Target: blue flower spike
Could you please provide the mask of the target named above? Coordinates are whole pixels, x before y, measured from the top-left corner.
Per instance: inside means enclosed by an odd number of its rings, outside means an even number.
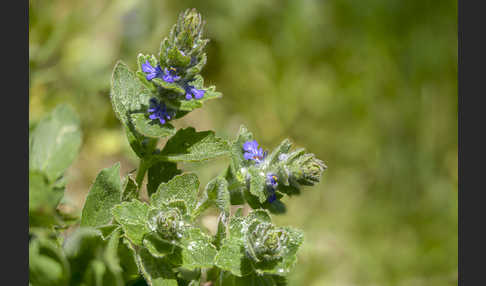
[[[248,141],[243,144],[243,148],[245,152],[244,155],[244,159],[247,160],[251,160],[257,163],[258,164],[262,162],[266,156],[268,152],[264,152],[262,148],[258,148],[258,142],[255,140],[251,141]]]
[[[171,67],[169,69],[165,68],[164,69],[164,73],[162,77],[162,79],[168,83],[172,83],[180,79],[181,77],[177,75],[177,71],[175,68]]]
[[[162,77],[162,71],[160,66],[158,65],[155,67],[152,66],[148,60],[145,60],[147,61],[143,64],[142,65],[142,71],[147,74],[146,77],[146,79],[150,81],[151,80],[154,78],[158,77]]]
[[[204,96],[205,92],[205,90],[195,88],[194,86],[187,84],[185,87],[186,94],[185,96],[186,100],[190,100],[194,98],[196,99],[200,99]]]
[[[275,174],[271,173],[268,173],[267,176],[267,184],[269,193],[270,193],[268,198],[267,199],[268,202],[271,203],[275,201],[276,199],[276,195],[275,190],[278,185],[278,178]]]
[[[173,118],[175,114],[174,115],[175,112],[171,110],[168,110],[165,104],[166,103],[158,103],[156,99],[152,98],[150,101],[150,106],[151,106],[148,110],[149,114],[150,112],[149,118],[153,120],[158,119],[159,121],[162,125]]]

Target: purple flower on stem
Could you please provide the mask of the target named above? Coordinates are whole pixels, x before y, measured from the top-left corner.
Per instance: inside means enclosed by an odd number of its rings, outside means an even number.
[[[158,77],[162,77],[162,71],[160,65],[158,65],[154,68],[147,59],[146,61],[143,65],[142,63],[142,71],[145,73],[147,73],[146,78],[146,79],[150,81],[151,80],[154,78]]]
[[[180,79],[181,77],[176,74],[176,69],[172,67],[168,68],[170,69],[164,68],[164,73],[162,77],[163,80],[169,83],[172,83]]]
[[[267,152],[264,152],[262,148],[258,148],[258,142],[255,140],[251,141],[248,141],[243,144],[243,148],[245,152],[244,155],[244,159],[247,160],[251,160],[257,163],[261,163],[266,156]]]
[[[268,173],[267,176],[266,181],[267,185],[267,189],[269,193],[269,197],[267,199],[268,202],[271,203],[276,200],[276,195],[275,190],[278,185],[278,178],[275,174],[271,173]]]
[[[153,120],[158,119],[162,125],[173,118],[175,112],[171,110],[168,110],[164,102],[158,104],[157,99],[153,98],[149,101],[151,106],[148,110],[149,114],[150,112],[149,118]]]
[[[194,98],[196,99],[200,99],[204,96],[205,92],[205,90],[195,88],[194,86],[187,84],[185,87],[186,94],[185,96],[186,100],[190,100]]]

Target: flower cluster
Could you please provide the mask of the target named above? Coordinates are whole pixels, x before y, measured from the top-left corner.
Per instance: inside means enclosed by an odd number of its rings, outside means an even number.
[[[173,118],[175,115],[175,111],[171,110],[166,107],[165,103],[161,102],[160,104],[154,97],[150,101],[150,106],[148,110],[149,114],[150,112],[149,118],[155,121],[157,118],[162,125]]]
[[[244,159],[247,160],[251,160],[258,164],[262,162],[265,158],[268,152],[264,152],[262,148],[258,148],[258,142],[255,140],[252,141],[248,141],[243,144],[243,150],[245,151],[244,155]]]

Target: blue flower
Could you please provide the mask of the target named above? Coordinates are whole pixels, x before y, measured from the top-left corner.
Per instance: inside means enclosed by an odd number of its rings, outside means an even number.
[[[248,141],[243,144],[243,148],[245,152],[244,155],[244,159],[247,160],[251,160],[257,163],[261,163],[266,156],[267,152],[263,152],[262,148],[258,148],[258,142],[255,140],[251,141]]]
[[[172,83],[180,79],[181,77],[176,74],[176,69],[172,67],[168,68],[170,69],[164,68],[164,74],[162,77],[163,80],[169,83]]]
[[[142,71],[145,73],[147,73],[146,78],[146,79],[150,81],[151,80],[154,78],[158,77],[162,77],[162,71],[160,65],[157,65],[154,69],[147,59],[146,61],[143,65],[142,63]]]
[[[267,199],[268,202],[271,203],[276,200],[276,195],[275,190],[278,185],[278,178],[275,174],[271,173],[268,173],[266,177],[267,189],[269,193],[269,195]]]
[[[197,99],[199,99],[203,97],[205,93],[205,90],[200,89],[196,89],[194,86],[187,84],[185,87],[186,94],[185,96],[186,100],[190,100],[194,98]]]
[[[150,112],[149,118],[153,120],[158,119],[162,125],[163,124],[164,124],[175,116],[175,112],[172,110],[168,110],[164,102],[158,104],[157,99],[153,98],[149,101],[151,106],[148,110],[149,114]]]

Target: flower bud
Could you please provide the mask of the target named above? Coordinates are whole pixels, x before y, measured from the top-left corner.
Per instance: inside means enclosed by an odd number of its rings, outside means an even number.
[[[161,212],[155,217],[156,229],[159,234],[165,239],[170,240],[176,239],[181,237],[182,228],[184,224],[182,217],[178,209],[170,209],[164,212]]]
[[[319,182],[321,177],[322,173],[327,167],[324,162],[316,158],[314,154],[307,153],[297,157],[290,163],[290,180],[301,185],[311,186]]]
[[[280,259],[284,253],[285,247],[288,240],[288,234],[282,229],[275,228],[275,226],[268,222],[258,222],[258,225],[255,226],[251,232],[248,237],[249,249],[251,249],[253,258],[258,261],[271,261]]]

